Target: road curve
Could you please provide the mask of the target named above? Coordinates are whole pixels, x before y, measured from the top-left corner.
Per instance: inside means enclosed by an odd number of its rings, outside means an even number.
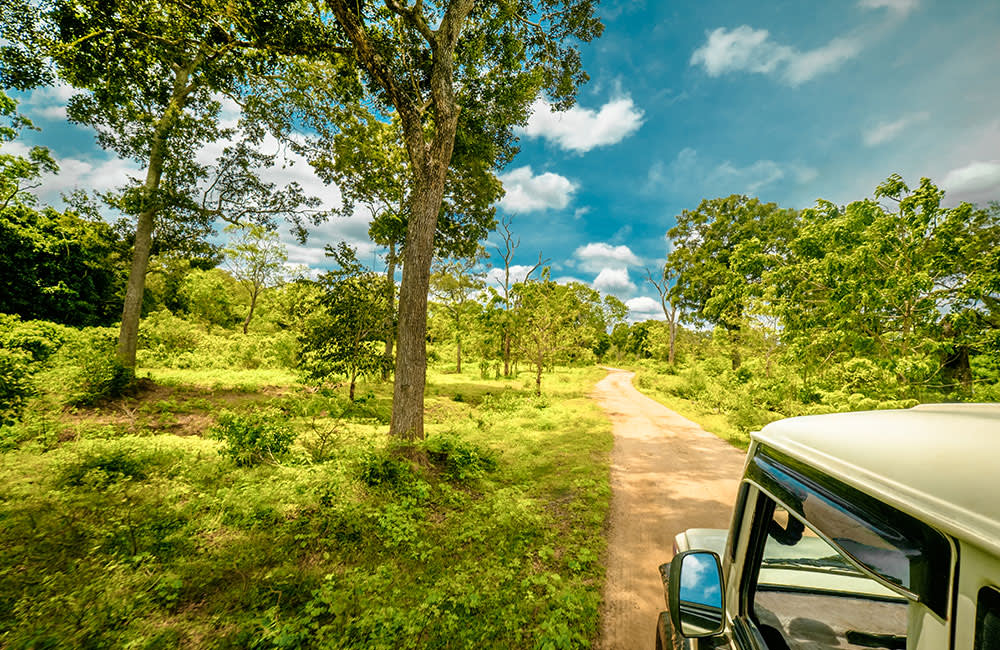
[[[642,650],[654,647],[656,616],[664,607],[663,592],[657,566],[670,560],[673,536],[691,527],[727,528],[745,455],[687,419],[640,393],[632,384],[633,372],[609,368],[609,375],[597,384],[592,396],[607,413],[613,424],[614,444],[611,460],[612,497],[609,518],[606,580],[601,617],[601,632],[597,647],[606,650]]]

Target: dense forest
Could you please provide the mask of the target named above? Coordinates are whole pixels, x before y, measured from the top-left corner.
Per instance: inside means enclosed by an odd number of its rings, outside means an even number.
[[[544,252],[523,272],[520,221],[497,218],[498,173],[518,152],[514,132],[540,92],[565,108],[585,78],[577,47],[602,33],[589,0],[478,4],[456,0],[425,16],[423,3],[217,3],[52,1],[5,3],[0,20],[0,447],[0,647],[581,647],[596,638],[608,498],[609,424],[587,396],[607,364],[636,370],[638,387],[738,446],[769,421],[793,415],[909,406],[923,401],[1000,401],[1000,204],[952,204],[929,178],[909,186],[895,173],[858,201],[797,209],[738,194],[705,200],[674,217],[666,260],[645,272],[648,288],[659,296],[663,318],[636,322],[620,299],[585,284],[555,280]],[[16,99],[54,82],[73,87],[68,119],[93,129],[101,146],[145,170],[110,193],[78,190],[57,207],[38,199],[59,164],[45,147],[24,144],[33,126]],[[311,225],[352,214],[359,206],[371,212],[369,237],[381,255],[369,265],[345,242],[325,242],[324,270],[290,267],[281,227],[305,241]],[[326,206],[296,185],[278,186],[267,175],[281,161],[263,143],[280,143],[306,157],[319,177],[340,187],[343,203]],[[223,100],[239,107],[237,126],[220,120]],[[203,164],[196,154],[218,144],[219,158]]]

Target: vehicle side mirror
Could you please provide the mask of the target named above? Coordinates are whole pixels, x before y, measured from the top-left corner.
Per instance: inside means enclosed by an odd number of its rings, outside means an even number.
[[[714,636],[722,633],[724,628],[724,595],[722,569],[719,557],[716,553],[707,551],[686,551],[675,556],[671,563],[669,581],[668,596],[670,616],[674,627],[684,638],[697,638]]]

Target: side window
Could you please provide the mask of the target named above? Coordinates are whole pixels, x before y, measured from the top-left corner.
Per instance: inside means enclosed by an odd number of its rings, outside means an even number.
[[[1000,591],[987,587],[980,590],[978,600],[977,611],[976,634],[975,650],[1000,650]]]
[[[845,648],[861,650],[874,647],[904,649],[906,645],[907,601],[860,571],[832,546],[779,504],[773,502],[758,512],[765,517],[767,534],[754,581],[750,588],[750,616],[770,650]]]

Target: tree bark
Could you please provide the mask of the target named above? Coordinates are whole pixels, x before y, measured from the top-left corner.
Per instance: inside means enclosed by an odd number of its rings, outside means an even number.
[[[674,313],[669,324],[669,345],[668,362],[671,366],[675,364],[675,346],[677,329],[676,314],[676,310]]]
[[[440,182],[418,184],[414,196],[408,228],[399,303],[399,328],[390,435],[411,440],[422,439],[424,435],[423,420],[423,398],[426,379],[426,346],[427,306],[434,233],[444,190],[444,175],[448,167],[446,161],[440,172]]]
[[[142,188],[143,206],[138,217],[133,255],[126,289],[116,357],[124,366],[135,369],[136,361],[137,341],[145,281],[151,249],[155,215],[158,208],[156,194],[159,188],[163,170],[168,136],[183,109],[185,99],[193,88],[187,84],[190,73],[200,63],[197,59],[189,67],[176,70],[171,100],[159,121],[152,137],[146,178]]]
[[[255,290],[251,292],[251,300],[248,313],[243,323],[242,331],[244,335],[248,335],[248,327],[252,319],[254,313],[256,301],[259,293]]]
[[[504,371],[504,377],[510,377],[511,373],[510,363],[511,357],[511,344],[509,332],[505,331],[503,333],[503,349]]]
[[[351,402],[355,402],[355,398],[356,378],[357,374],[356,370],[352,370],[350,374],[349,399]]]
[[[460,375],[462,371],[461,368],[462,353],[461,346],[461,337],[456,337],[457,350],[456,367],[456,373]]]

